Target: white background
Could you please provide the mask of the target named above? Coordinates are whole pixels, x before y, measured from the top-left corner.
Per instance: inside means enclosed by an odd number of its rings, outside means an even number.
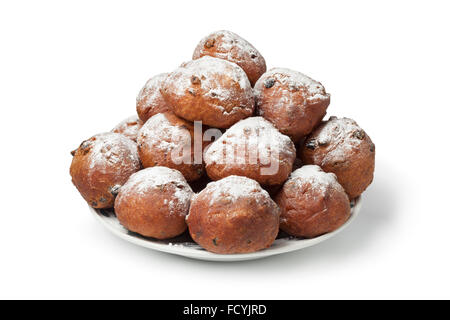
[[[2,1],[0,5],[0,126],[2,142],[0,160],[0,298],[182,298],[186,299],[241,298],[291,299],[306,298],[450,298],[449,199],[449,75],[450,71],[449,8],[447,1],[326,1],[208,1]],[[322,82],[333,97],[328,114],[352,117],[366,130],[377,146],[376,173],[374,182],[366,192],[361,215],[345,231],[327,242],[301,251],[256,261],[224,264],[190,260],[137,247],[115,237],[98,224],[71,183],[69,174],[70,152],[83,140],[97,133],[110,130],[117,122],[135,112],[135,97],[147,79],[158,73],[172,70],[190,57],[198,41],[209,32],[227,28],[249,40],[265,57],[269,67],[287,67],[301,71]]]

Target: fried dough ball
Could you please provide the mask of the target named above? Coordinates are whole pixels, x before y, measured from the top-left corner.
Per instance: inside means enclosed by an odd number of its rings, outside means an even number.
[[[206,188],[193,198],[187,219],[188,226],[190,234],[194,241],[207,250],[218,254],[230,254],[254,252],[269,247],[277,236],[279,228],[279,209],[266,191],[255,181],[245,177],[231,176],[221,180],[209,183]]]
[[[195,156],[194,137],[194,125],[187,121],[178,117],[170,112],[156,114],[150,118],[143,126],[139,132],[138,137],[138,150],[141,161],[144,167],[164,166],[178,170],[183,174],[187,181],[193,181],[198,179],[204,174],[204,166],[202,156],[202,150],[197,150],[197,157]],[[202,141],[202,132],[200,128],[200,135],[197,141]]]
[[[210,145],[206,151],[204,157],[208,176],[214,180],[218,180],[231,175],[245,176],[255,180],[264,185],[275,185],[282,184],[288,177],[291,172],[296,155],[295,147],[292,141],[286,136],[282,134],[269,122],[261,117],[251,117],[237,123],[230,128],[217,140]]]
[[[125,119],[116,126],[113,128],[112,132],[121,134],[127,137],[136,142],[139,129],[142,127],[143,123],[136,115],[129,117]]]
[[[277,129],[282,133],[289,136],[294,142],[298,142],[301,138],[309,134],[320,122],[325,115],[328,106],[330,102],[330,95],[326,92],[324,87],[318,82],[299,72],[283,68],[274,68],[265,73],[257,82],[254,89],[256,104],[256,112],[274,124]]]
[[[104,133],[93,136],[89,139],[82,142],[78,149],[73,152],[73,157],[70,169],[73,183],[88,204],[94,208],[112,208],[118,188],[126,182],[131,175],[141,169],[141,165],[138,155],[136,143],[121,134],[115,133]]]
[[[117,217],[120,222],[126,229],[144,236],[159,239],[166,239],[175,237],[183,233],[186,229],[185,218],[188,212],[191,199],[194,194],[184,178],[180,172],[176,170],[158,166],[145,169],[133,174],[130,178],[119,190],[115,203],[115,212]]]
[[[323,122],[306,140],[302,152],[302,161],[306,164],[315,164],[320,166],[324,171],[336,174],[338,181],[344,188],[350,199],[358,197],[369,186],[373,179],[375,163],[375,147],[370,138],[365,132],[354,120],[347,118],[342,118],[330,117],[329,121]]]
[[[350,202],[343,188],[338,182],[334,173],[325,173],[320,167],[313,165],[306,165],[294,171],[284,185],[282,189],[276,197],[276,202],[279,206],[281,211],[280,222],[280,229],[296,237],[312,238],[334,231],[347,221],[350,216]]]
[[[158,113],[166,112],[170,110],[170,106],[166,102],[162,96],[160,91],[162,84],[166,79],[169,73],[163,73],[155,76],[149,79],[139,93],[136,100],[136,107],[137,113],[140,119],[145,123],[149,118]]]
[[[249,42],[233,32],[222,30],[211,34],[202,39],[195,49],[193,56],[193,60],[206,56],[210,56],[226,60],[237,64],[244,70],[248,77],[253,87],[256,82],[266,70],[266,64],[265,60],[255,47],[249,43]]]
[[[252,89],[249,81],[244,71],[237,65],[231,62],[213,57],[206,56],[199,59],[182,64],[178,69],[171,73],[163,84],[161,92],[165,100],[171,107],[173,112],[180,117],[190,121],[202,121],[204,125],[220,128],[227,128],[241,119],[248,117],[254,112],[254,99]]]

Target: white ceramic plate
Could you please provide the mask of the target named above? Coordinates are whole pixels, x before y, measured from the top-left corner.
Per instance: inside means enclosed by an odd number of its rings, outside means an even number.
[[[213,261],[241,261],[258,259],[274,255],[290,252],[308,247],[317,244],[334,236],[340,232],[354,220],[359,212],[361,207],[361,196],[352,202],[351,215],[347,222],[338,229],[330,233],[311,239],[304,239],[291,237],[281,232],[271,247],[257,252],[245,254],[236,254],[224,255],[212,253],[205,250],[195,243],[189,236],[188,232],[178,237],[167,240],[160,240],[144,237],[129,231],[121,225],[112,210],[101,210],[90,208],[95,217],[110,231],[117,236],[132,243],[148,248],[172,254],[179,255],[195,259]]]

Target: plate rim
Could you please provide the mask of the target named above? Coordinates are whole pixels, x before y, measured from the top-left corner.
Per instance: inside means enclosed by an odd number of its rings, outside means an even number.
[[[196,248],[191,248],[175,244],[158,242],[158,240],[153,241],[150,239],[136,236],[132,234],[124,232],[125,228],[122,230],[116,227],[107,220],[116,220],[118,218],[106,217],[97,209],[88,206],[91,212],[104,227],[115,235],[124,240],[139,246],[166,253],[185,257],[200,260],[227,262],[250,260],[254,260],[280,254],[292,252],[318,244],[331,238],[344,230],[347,226],[353,222],[360,212],[362,204],[362,197],[360,196],[354,200],[354,205],[351,209],[351,215],[347,221],[339,228],[329,233],[310,239],[286,238],[276,239],[274,243],[271,247],[251,253],[235,254],[218,254]],[[277,247],[276,245],[285,242],[289,242],[289,245]]]

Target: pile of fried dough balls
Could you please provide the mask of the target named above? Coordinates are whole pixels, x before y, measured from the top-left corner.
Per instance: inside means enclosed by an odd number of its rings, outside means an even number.
[[[331,117],[323,121],[331,97],[322,84],[299,72],[283,68],[266,69],[265,59],[251,44],[236,34],[228,31],[218,31],[203,38],[195,48],[192,59],[170,73],[157,75],[148,80],[137,96],[136,115],[124,120],[110,132],[98,134],[86,140],[74,151],[70,172],[73,183],[90,206],[97,209],[113,208],[120,223],[131,232],[155,239],[171,239],[188,231],[194,241],[208,251],[220,254],[250,253],[270,247],[281,230],[292,237],[313,238],[337,229],[350,217],[351,201],[360,196],[373,180],[375,156],[375,146],[366,132],[353,119]],[[201,121],[201,133],[214,128],[223,135],[210,140],[201,138],[200,161],[194,161],[195,122]],[[187,161],[174,161],[173,151],[181,146],[188,147]],[[227,152],[237,156],[229,158],[224,156]]]

